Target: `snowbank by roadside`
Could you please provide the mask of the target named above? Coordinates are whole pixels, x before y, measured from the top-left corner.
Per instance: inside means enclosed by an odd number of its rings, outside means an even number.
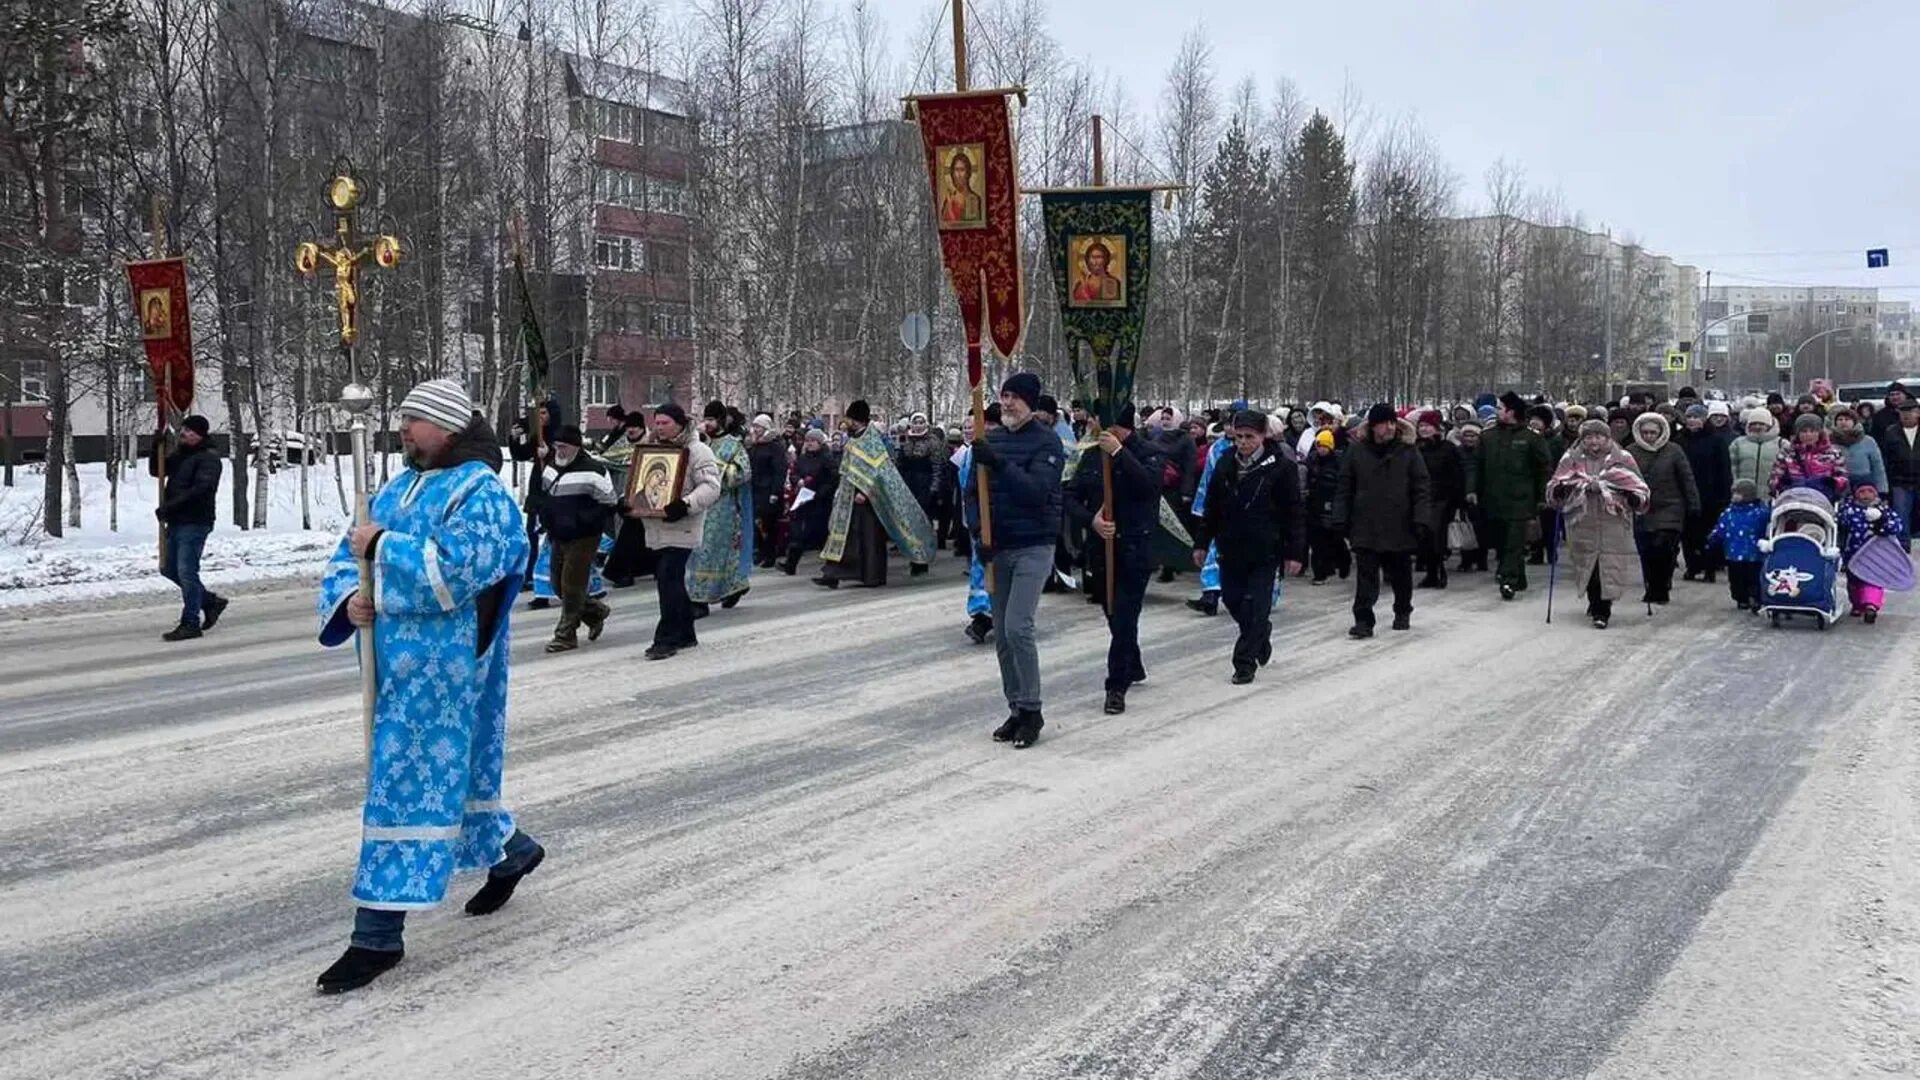
[[[157,486],[141,464],[123,471],[118,498],[118,529],[109,528],[110,495],[105,464],[81,466],[81,525],[65,527],[62,538],[47,537],[42,526],[44,472],[37,467],[17,468],[15,487],[0,486],[0,609],[172,590],[174,586],[157,575]],[[221,516],[203,555],[202,579],[213,588],[274,579],[317,578],[352,516],[341,497],[341,486],[350,487],[350,475],[337,484],[331,463],[309,467],[308,488],[311,528],[303,527],[299,471],[287,468],[270,475],[265,528],[239,531],[231,523],[233,473],[229,462],[223,472],[217,504]],[[398,457],[392,457],[388,468],[399,469]]]
[[[36,470],[16,469],[16,487],[0,487],[0,609],[136,593],[172,591],[173,586],[157,575],[156,483],[140,467],[123,472],[119,493],[118,530],[109,528],[109,491],[105,465],[93,464],[81,467],[81,526],[68,526],[60,538],[47,537],[41,526],[44,474]],[[201,567],[204,580],[215,588],[268,579],[318,575],[351,515],[341,507],[331,468],[313,467],[308,474],[312,529],[303,528],[298,471],[283,470],[271,476],[265,528],[239,531],[228,522],[233,478],[231,468],[224,470],[218,504],[223,514],[207,546]]]

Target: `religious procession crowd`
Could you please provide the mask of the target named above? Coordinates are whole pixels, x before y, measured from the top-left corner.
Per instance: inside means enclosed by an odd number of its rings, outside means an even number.
[[[966,636],[994,644],[1008,714],[991,736],[1020,750],[1037,744],[1045,722],[1035,619],[1044,592],[1078,590],[1105,609],[1110,634],[1103,711],[1124,713],[1128,689],[1146,679],[1138,623],[1150,581],[1200,571],[1192,611],[1232,616],[1231,682],[1246,685],[1272,658],[1272,614],[1284,577],[1354,581],[1350,637],[1372,638],[1383,581],[1391,591],[1391,629],[1409,631],[1416,588],[1447,589],[1460,573],[1488,572],[1504,600],[1527,590],[1542,564],[1585,598],[1591,625],[1605,630],[1616,602],[1637,589],[1649,611],[1672,600],[1674,576],[1714,583],[1723,572],[1736,610],[1762,611],[1770,504],[1813,500],[1831,512],[1853,614],[1873,623],[1886,587],[1911,588],[1908,527],[1920,479],[1920,404],[1895,383],[1880,404],[1845,405],[1828,394],[1706,401],[1686,387],[1669,403],[1634,395],[1606,406],[1527,400],[1512,392],[1446,407],[1375,405],[1351,413],[1333,400],[1268,412],[1241,401],[1190,419],[1174,407],[1122,408],[1103,429],[1074,402],[1063,411],[1029,372],[1005,381],[978,440],[963,423],[944,433],[916,413],[883,432],[865,402],[853,402],[836,424],[752,416],[713,401],[696,420],[673,402],[620,414],[614,431],[590,440],[550,402],[500,438],[451,379],[417,385],[398,408],[406,464],[373,498],[370,519],[343,538],[320,588],[321,643],[371,635],[361,657],[376,670],[352,944],[318,982],[325,993],[364,986],[401,959],[405,913],[438,905],[455,869],[489,871],[467,913],[496,912],[547,854],[500,802],[507,702],[509,613],[523,592],[560,611],[547,649],[567,652],[599,636],[611,614],[604,593],[651,575],[660,603],[648,660],[665,660],[697,644],[696,622],[745,598],[756,566],[792,574],[817,550],[820,589],[884,586],[893,550],[920,576],[946,547],[969,561]],[[229,602],[205,593],[191,569],[209,527],[219,466],[195,417],[170,461],[160,517],[172,527],[165,573],[183,589],[182,628],[209,629]],[[682,465],[656,488],[625,476],[664,450]],[[506,454],[533,469],[523,499],[506,482]],[[1902,576],[1866,557],[1893,544]],[[359,560],[370,563],[371,596],[362,590]]]

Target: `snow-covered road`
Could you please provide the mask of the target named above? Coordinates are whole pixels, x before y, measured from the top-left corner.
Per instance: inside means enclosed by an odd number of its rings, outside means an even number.
[[[1419,600],[1415,633],[1346,640],[1346,589],[1288,588],[1272,666],[1249,688],[1227,684],[1231,624],[1182,610],[1183,587],[1155,586],[1142,632],[1150,680],[1116,719],[1098,713],[1105,630],[1091,607],[1047,596],[1042,613],[1049,724],[1039,748],[1017,753],[986,738],[1001,716],[992,652],[964,642],[960,571],[947,559],[933,579],[831,594],[764,572],[741,608],[701,623],[702,647],[666,664],[642,663],[654,603],[648,588],[615,593],[616,618],[601,643],[558,658],[539,653],[550,614],[518,614],[508,797],[552,855],[501,916],[467,920],[456,905],[412,921],[407,961],[364,993],[321,1000],[311,981],[345,944],[360,778],[357,685],[348,654],[317,649],[308,592],[248,595],[207,640],[162,647],[169,605],[0,624],[0,1077],[342,1076],[939,1078],[1196,1077],[1840,1077],[1920,1070],[1920,736],[1913,606],[1902,596],[1877,627],[1773,631],[1731,612],[1723,588],[1689,584],[1656,619],[1626,604],[1613,630],[1541,622],[1543,595],[1502,605],[1482,574]]]

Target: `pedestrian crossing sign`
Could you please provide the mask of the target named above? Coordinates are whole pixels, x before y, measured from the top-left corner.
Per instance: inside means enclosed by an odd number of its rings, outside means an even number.
[[[1669,351],[1666,355],[1666,363],[1665,370],[1669,372],[1684,372],[1689,369],[1688,354],[1680,351]]]
[[[1794,354],[1789,352],[1779,352],[1774,355],[1774,366],[1780,370],[1790,370],[1793,366]]]

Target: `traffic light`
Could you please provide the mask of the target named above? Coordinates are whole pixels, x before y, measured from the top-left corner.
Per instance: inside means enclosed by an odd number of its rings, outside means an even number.
[[[1716,373],[1715,369],[1711,367],[1704,368],[1704,379],[1709,382],[1713,381],[1716,377]]]

